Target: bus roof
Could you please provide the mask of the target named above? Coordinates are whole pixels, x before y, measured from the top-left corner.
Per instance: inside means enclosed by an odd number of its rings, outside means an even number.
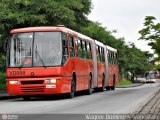
[[[105,48],[105,45],[102,43],[96,40],[95,39],[95,43],[100,46]]]
[[[109,50],[113,52],[117,52],[117,49],[111,47],[106,45],[107,50]]]
[[[14,29],[10,31],[10,34],[18,33],[33,32],[44,32],[49,31],[47,32],[52,31],[56,31],[68,33],[74,35],[72,36],[76,36],[86,40],[93,41],[94,41],[94,40],[87,36],[72,30],[63,26],[55,26],[51,27],[47,26],[43,26],[41,27],[32,27],[22,28]]]

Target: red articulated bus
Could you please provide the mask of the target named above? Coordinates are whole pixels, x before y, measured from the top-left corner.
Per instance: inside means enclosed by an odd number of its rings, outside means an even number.
[[[8,41],[7,58],[7,71],[6,69],[7,77],[7,90],[10,95],[17,95],[22,96],[26,100],[30,100],[31,96],[38,95],[52,94],[69,93],[69,95],[72,99],[74,96],[76,91],[86,90],[87,94],[92,94],[92,90],[98,88],[102,91],[109,88],[113,89],[115,85],[119,79],[118,67],[116,59],[111,61],[115,62],[110,62],[110,59],[116,58],[116,50],[97,41],[91,38],[74,31],[63,26],[57,26],[55,27],[35,27],[15,29],[10,32],[12,38]]]

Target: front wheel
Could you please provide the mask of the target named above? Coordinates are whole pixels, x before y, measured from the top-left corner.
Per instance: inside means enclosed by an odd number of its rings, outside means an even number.
[[[71,92],[69,93],[69,97],[72,98],[75,96],[76,88],[76,83],[75,78],[72,78],[71,87]]]

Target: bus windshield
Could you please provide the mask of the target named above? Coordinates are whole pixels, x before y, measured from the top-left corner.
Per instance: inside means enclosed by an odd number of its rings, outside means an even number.
[[[8,67],[33,67],[31,66],[39,67],[44,66],[42,67],[53,66],[57,66],[61,65],[62,61],[62,53],[61,32],[31,32],[27,33],[19,33],[13,34],[9,42],[9,48],[8,46],[9,51],[8,56]]]

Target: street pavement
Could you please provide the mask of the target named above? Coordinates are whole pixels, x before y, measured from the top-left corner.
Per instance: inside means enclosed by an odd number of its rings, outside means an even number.
[[[35,97],[30,101],[25,101],[21,98],[8,99],[0,101],[0,114],[18,114],[20,118],[22,117],[28,119],[41,120],[50,118],[54,120],[64,120],[62,119],[71,120],[83,120],[82,117],[84,118],[86,114],[133,114],[138,115],[145,114],[159,114],[160,110],[160,80],[155,83],[141,84],[141,86],[137,85],[136,87],[134,83],[134,85],[123,88],[116,88],[115,91],[96,92],[91,95],[87,95],[83,92],[78,93],[75,98],[71,99],[66,98],[64,95],[58,95],[49,96]]]
[[[0,105],[2,109],[0,109],[0,113],[4,113],[25,114],[87,114],[85,113],[92,114],[103,114],[108,113],[117,114],[132,113],[137,109],[138,109],[140,105],[144,104],[150,99],[151,99],[159,89],[160,85],[160,83],[155,83],[153,84],[145,84],[141,86],[129,88],[118,88],[117,87],[115,91],[109,91],[93,93],[92,95],[86,95],[83,93],[79,93],[75,98],[71,99],[65,98],[64,95],[53,96],[35,97],[30,101],[25,101],[24,102],[22,98],[11,99],[7,100],[1,100]]]

